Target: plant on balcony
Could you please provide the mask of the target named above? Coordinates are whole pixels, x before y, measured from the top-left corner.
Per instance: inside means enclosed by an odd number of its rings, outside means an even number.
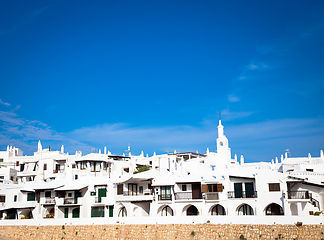
[[[46,218],[54,218],[54,215],[50,214],[46,214]]]
[[[324,213],[318,211],[314,213],[314,216],[319,216]]]
[[[33,219],[30,217],[26,216],[22,216],[21,219]]]
[[[9,216],[5,216],[4,220],[5,219],[9,219]]]
[[[133,174],[135,174],[143,172],[150,170],[150,167],[148,165],[144,165],[140,167],[133,172]]]

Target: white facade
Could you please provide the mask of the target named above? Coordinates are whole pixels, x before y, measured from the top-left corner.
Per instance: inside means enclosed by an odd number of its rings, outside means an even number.
[[[195,215],[206,217],[252,215],[258,217],[271,215],[294,216],[305,216],[316,215],[323,211],[324,201],[324,158],[322,150],[319,157],[291,158],[287,153],[279,159],[269,162],[245,163],[242,155],[238,161],[236,154],[232,159],[228,140],[224,133],[224,128],[219,120],[217,144],[217,152],[211,152],[207,149],[206,154],[190,153],[171,153],[146,157],[142,154],[138,156],[123,156],[113,155],[105,148],[103,152],[87,154],[83,156],[81,152],[77,152],[73,155],[64,152],[64,147],[59,151],[52,151],[48,149],[43,149],[39,141],[38,149],[33,156],[23,156],[22,151],[14,147],[8,147],[6,151],[0,152],[0,175],[1,179],[0,198],[0,219],[18,219],[27,218],[42,219],[46,218],[63,219],[72,219],[138,217],[146,217],[156,219],[168,216],[176,218]],[[149,170],[134,174],[141,166],[146,166]]]

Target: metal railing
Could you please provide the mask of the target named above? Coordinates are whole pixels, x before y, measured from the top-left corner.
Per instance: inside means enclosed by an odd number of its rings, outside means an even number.
[[[205,193],[204,194],[204,199],[207,200],[219,200],[219,196],[218,192],[207,192]]]
[[[51,203],[55,204],[55,198],[45,198],[45,202],[46,204]]]
[[[77,204],[78,200],[77,198],[65,198],[64,200],[64,204]]]
[[[158,200],[172,200],[172,194],[160,194],[162,195],[158,195]]]
[[[123,194],[125,196],[139,196],[148,195],[152,195],[152,191],[151,190],[147,191],[149,190],[146,190],[140,193],[139,191],[135,192],[129,191],[124,191]]]
[[[310,195],[308,191],[288,191],[288,199],[310,199]]]
[[[237,192],[233,191],[229,191],[228,194],[228,198],[257,198],[257,191],[241,191]]]
[[[192,192],[178,192],[180,193],[175,193],[175,200],[184,200],[186,199],[191,200],[192,198]]]

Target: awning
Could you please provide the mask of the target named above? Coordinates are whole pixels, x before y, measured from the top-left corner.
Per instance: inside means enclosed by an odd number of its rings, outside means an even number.
[[[66,181],[65,179],[58,179],[60,180],[55,180],[48,182],[44,182],[35,187],[32,187],[36,190],[54,189],[55,189],[63,186],[65,186],[63,185],[67,182]]]
[[[59,191],[67,191],[78,190],[88,187],[90,185],[89,181],[85,182],[87,181],[80,180],[76,180],[74,181],[73,181],[69,183],[62,187],[57,188],[54,190]]]

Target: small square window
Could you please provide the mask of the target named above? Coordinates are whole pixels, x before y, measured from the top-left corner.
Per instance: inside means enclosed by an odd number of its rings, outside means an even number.
[[[51,196],[51,192],[50,191],[46,191],[45,193],[45,197],[48,198],[52,197]]]
[[[187,186],[188,185],[184,184],[182,186],[182,191],[187,191]]]
[[[72,197],[72,193],[68,193],[68,197]]]

